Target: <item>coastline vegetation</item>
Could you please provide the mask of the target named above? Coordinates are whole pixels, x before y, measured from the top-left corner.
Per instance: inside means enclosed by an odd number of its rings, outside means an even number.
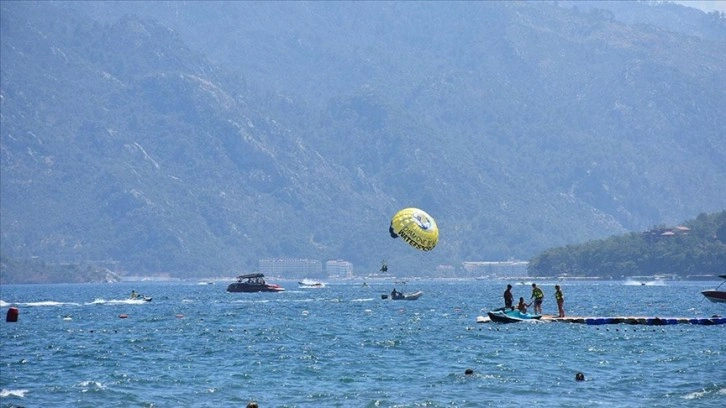
[[[618,279],[636,276],[668,275],[678,278],[693,278],[717,275],[726,271],[726,211],[712,214],[700,214],[694,219],[676,227],[656,226],[644,232],[633,232],[600,240],[594,240],[578,245],[570,245],[549,249],[531,259],[528,266],[528,275],[533,276],[552,277],[573,276],[594,277]]]
[[[90,263],[48,263],[38,259],[11,259],[2,255],[0,259],[0,284],[76,283],[105,282],[116,282],[121,280],[118,276],[103,266]]]

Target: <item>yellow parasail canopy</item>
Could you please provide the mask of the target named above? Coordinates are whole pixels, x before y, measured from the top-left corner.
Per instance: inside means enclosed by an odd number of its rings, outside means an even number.
[[[394,215],[389,228],[389,232],[392,238],[400,237],[406,242],[413,247],[424,251],[428,251],[434,248],[437,244],[439,231],[435,220],[428,214],[424,211],[417,208],[405,208]]]

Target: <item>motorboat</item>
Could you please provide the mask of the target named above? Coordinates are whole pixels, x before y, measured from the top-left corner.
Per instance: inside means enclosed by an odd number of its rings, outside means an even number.
[[[422,291],[418,291],[408,294],[406,294],[399,292],[392,293],[391,298],[393,300],[417,300],[420,296],[424,295]],[[383,300],[389,297],[386,295],[382,295]]]
[[[305,280],[298,282],[300,288],[324,288],[326,285],[324,283],[316,281],[312,281],[307,279],[303,279]]]
[[[726,281],[726,275],[719,275],[720,279],[721,278],[725,280],[715,289],[709,290],[705,290],[701,292],[709,301],[716,303],[726,303],[726,290],[718,290]]]
[[[229,284],[227,288],[227,292],[277,292],[284,291],[284,288],[276,284],[269,284],[265,282],[263,273],[255,273],[238,276],[236,282]]]
[[[503,323],[512,323],[524,321],[530,321],[537,320],[541,319],[542,315],[538,314],[523,313],[520,311],[515,309],[511,310],[501,309],[497,309],[488,312],[488,316],[492,322]]]
[[[129,298],[130,300],[139,301],[149,302],[152,301],[152,297],[143,295],[138,293],[134,291],[133,290]]]

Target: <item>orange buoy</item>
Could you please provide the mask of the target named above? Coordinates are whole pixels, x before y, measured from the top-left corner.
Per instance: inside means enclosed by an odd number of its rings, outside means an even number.
[[[7,312],[6,317],[6,322],[17,322],[19,314],[19,310],[15,307],[10,307]]]
[[[128,315],[126,314],[119,314],[119,316],[118,317],[123,319],[128,318]]]

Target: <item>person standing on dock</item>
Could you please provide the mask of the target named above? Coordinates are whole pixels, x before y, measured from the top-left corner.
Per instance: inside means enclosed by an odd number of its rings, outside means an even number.
[[[564,296],[562,291],[559,285],[555,285],[555,297],[557,304],[558,308],[559,318],[563,318],[565,317],[564,306]]]
[[[542,314],[542,305],[544,294],[542,290],[534,283],[532,283],[532,294],[531,299],[534,299],[534,310],[535,314]]]
[[[508,284],[506,289],[503,295],[506,309],[513,309],[513,295],[511,291],[513,285],[509,284]]]

